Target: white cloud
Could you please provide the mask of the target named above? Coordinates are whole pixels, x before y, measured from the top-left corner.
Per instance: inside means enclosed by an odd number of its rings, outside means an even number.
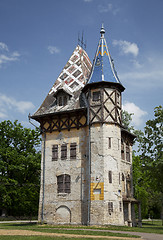
[[[48,49],[51,54],[55,54],[60,52],[60,49],[55,46],[48,46]]]
[[[122,54],[131,54],[135,57],[138,55],[139,51],[139,49],[136,43],[132,43],[124,40],[114,40],[113,43],[114,46],[119,46]]]
[[[132,117],[132,121],[135,126],[138,127],[142,124],[144,119],[143,118],[146,114],[147,116],[147,112],[145,111],[144,111],[134,104],[135,103],[129,102],[125,102],[125,103],[122,107],[124,111],[125,109],[128,113],[132,113],[133,114]]]
[[[131,61],[136,68],[138,69],[143,67],[144,66],[140,64],[138,60],[134,59],[131,60]]]
[[[20,55],[17,51],[11,52],[9,51],[8,46],[4,43],[0,42],[0,66],[1,68],[2,64],[4,64],[8,62],[14,61],[18,61],[20,56]]]
[[[9,116],[5,113],[4,112],[0,112],[0,119],[4,119],[8,117]]]
[[[119,74],[120,78],[122,81],[123,82],[127,82],[131,84],[136,87],[141,85],[142,89],[144,86],[146,89],[149,88],[154,88],[159,86],[161,89],[163,86],[162,82],[163,76],[163,70],[157,70],[151,69],[149,68],[148,70],[144,70],[144,69],[141,71],[133,71],[125,73]]]
[[[0,94],[0,118],[6,118],[9,114],[9,112],[13,110],[17,111],[22,114],[28,113],[28,111],[34,108],[34,106],[32,102],[26,101],[18,101],[11,97],[9,97],[3,94]]]
[[[100,14],[101,13],[105,13],[111,11],[113,7],[111,3],[106,4],[108,5],[100,5],[98,6]]]
[[[84,2],[90,2],[94,0],[92,0],[84,0]]]
[[[0,50],[2,50],[9,51],[7,45],[5,43],[1,42],[0,43]]]
[[[108,3],[105,5],[99,5],[98,8],[99,12],[102,13],[112,12],[114,14],[112,15],[116,15],[120,10],[119,8],[116,8],[112,5],[114,4]]]

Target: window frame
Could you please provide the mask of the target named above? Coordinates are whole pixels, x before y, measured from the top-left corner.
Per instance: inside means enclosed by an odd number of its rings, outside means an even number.
[[[64,174],[57,176],[57,193],[71,193],[71,176],[68,174]]]
[[[111,213],[113,213],[113,202],[109,201],[108,204],[108,211],[111,216]]]
[[[54,144],[53,146],[52,144],[52,161],[57,161],[58,159],[58,144]]]
[[[66,160],[67,158],[67,144],[62,144],[61,147],[61,160]]]
[[[124,141],[125,140],[121,139],[121,156],[122,160],[125,160],[125,152],[124,145]]]
[[[112,183],[113,181],[112,173],[111,169],[108,173],[109,183]]]
[[[77,155],[77,143],[75,142],[73,143],[71,143],[70,146],[70,159],[76,159]]]
[[[119,201],[119,211],[122,212],[122,203],[123,202]]]
[[[126,161],[129,162],[130,162],[130,146],[128,142],[126,144]]]
[[[112,138],[110,137],[108,137],[108,149],[111,149],[112,142]]]
[[[101,97],[100,91],[93,91],[92,94],[92,101],[100,101]]]

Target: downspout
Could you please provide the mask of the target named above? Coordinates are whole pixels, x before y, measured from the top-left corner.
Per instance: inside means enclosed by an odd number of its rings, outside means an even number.
[[[46,141],[46,132],[43,132],[43,171],[42,186],[42,192],[43,190],[42,195],[42,202],[41,217],[41,222],[43,225],[44,217],[44,203],[45,189],[45,155]]]
[[[43,140],[43,172],[42,185],[43,183],[42,187],[43,185],[42,190],[43,188],[42,201],[41,216],[41,224],[43,223],[44,219],[43,212],[44,214],[44,200],[45,184],[45,155],[46,139],[46,132],[43,131],[42,134],[43,132],[42,142]],[[37,126],[31,122],[31,116],[29,113],[28,118],[30,123],[36,128],[37,128]]]
[[[87,100],[86,96],[83,92],[84,101],[86,105],[87,109],[87,117],[88,133],[88,212],[87,221],[87,225],[90,225],[90,208],[91,204],[90,193],[91,177],[91,133],[90,129],[89,116],[89,104]]]

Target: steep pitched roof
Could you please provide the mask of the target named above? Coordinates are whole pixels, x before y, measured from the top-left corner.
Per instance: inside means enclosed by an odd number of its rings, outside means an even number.
[[[81,90],[84,86],[87,81],[90,74],[92,65],[90,60],[85,50],[84,50],[78,45],[57,79],[52,87],[44,101],[40,107],[34,114],[32,118],[43,115],[56,112],[61,112],[63,111],[76,109],[80,108],[79,97]],[[67,105],[63,106],[59,106],[53,103],[56,101],[55,97],[59,90],[63,90],[63,91],[71,96],[71,98]]]
[[[117,75],[117,73],[115,69],[113,60],[108,49],[106,41],[104,37],[105,31],[103,25],[100,32],[101,36],[101,37],[99,41],[92,68],[92,71],[88,82],[87,83],[87,84],[99,82],[108,82],[121,84],[121,83]]]

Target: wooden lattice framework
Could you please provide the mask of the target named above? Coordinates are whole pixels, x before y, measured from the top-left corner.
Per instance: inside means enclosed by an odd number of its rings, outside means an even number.
[[[78,109],[80,110],[73,111],[69,111],[62,113],[49,114],[37,116],[33,116],[32,118],[36,120],[40,123],[40,127],[42,132],[50,132],[57,131],[61,132],[63,130],[67,130],[69,131],[74,128],[79,129],[86,126],[87,124],[87,118],[86,109]]]
[[[121,104],[121,90],[119,90],[116,86],[112,85],[111,88],[106,84],[102,84],[98,86],[90,86],[85,93],[88,100],[89,106],[89,123],[91,124],[99,122],[102,123],[106,123],[104,122],[111,123],[115,123],[121,126],[122,124],[122,120],[121,109],[122,111]],[[99,91],[100,93],[100,97],[98,101],[94,101],[92,100],[92,96],[94,91]],[[119,96],[119,100],[118,102],[118,98]]]

